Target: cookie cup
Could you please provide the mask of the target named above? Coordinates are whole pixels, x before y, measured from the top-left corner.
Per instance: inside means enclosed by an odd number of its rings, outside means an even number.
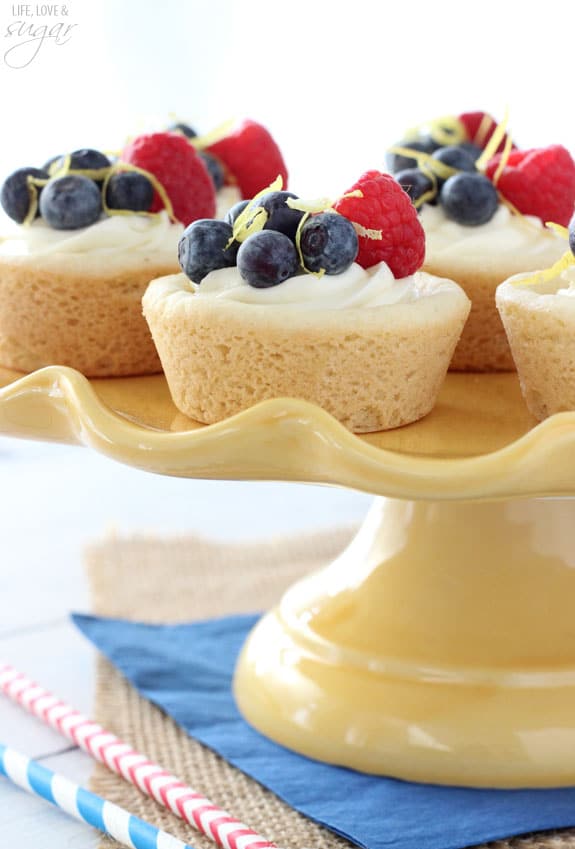
[[[571,295],[559,294],[560,290],[568,291],[568,281],[560,277],[534,286],[522,286],[520,282],[531,275],[523,274],[514,276],[497,287],[496,303],[505,328],[517,370],[523,395],[530,412],[540,420],[556,413],[575,409],[575,291]]]
[[[456,371],[485,372],[510,371],[515,368],[505,331],[495,305],[495,293],[498,286],[505,278],[505,272],[494,272],[487,268],[478,267],[474,270],[463,270],[455,264],[430,263],[425,264],[424,268],[428,273],[438,276],[447,276],[459,284],[471,300],[471,310],[450,364],[450,369]]]
[[[89,377],[100,377],[147,374],[161,372],[161,365],[146,323],[141,314],[141,298],[151,278],[174,272],[177,262],[147,262],[131,259],[129,253],[126,257],[110,259],[69,255],[65,257],[54,254],[39,258],[27,256],[0,256],[0,363],[7,368],[28,372],[53,364],[72,366]]]
[[[439,207],[430,207],[426,205],[421,212],[421,219],[426,235],[426,254],[423,270],[434,275],[451,279],[459,284],[471,300],[471,310],[449,368],[458,371],[487,372],[512,371],[515,367],[504,328],[495,303],[495,293],[498,286],[512,275],[551,266],[564,252],[564,242],[535,218],[513,214],[501,205],[492,219],[485,224],[477,226],[465,226],[449,220]]]
[[[152,281],[143,299],[143,308],[176,406],[183,414],[206,424],[217,422],[263,400],[284,396],[301,398],[324,408],[353,432],[367,432],[392,428],[412,422],[427,414],[434,404],[470,307],[467,297],[456,284],[420,273],[414,275],[415,298],[408,302],[365,308],[307,310],[281,304],[253,304],[195,294],[191,283],[182,273]]]

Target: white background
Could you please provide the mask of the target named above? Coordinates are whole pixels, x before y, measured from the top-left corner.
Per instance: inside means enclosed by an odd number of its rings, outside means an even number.
[[[51,155],[85,146],[118,149],[128,135],[165,126],[171,112],[206,132],[232,116],[256,118],[270,128],[282,147],[291,174],[290,187],[303,196],[334,195],[346,189],[365,169],[383,166],[385,147],[399,139],[404,129],[428,118],[483,108],[500,118],[508,105],[513,134],[524,148],[559,142],[574,150],[573,59],[575,52],[575,13],[569,0],[548,0],[543,4],[487,0],[482,3],[367,0],[267,0],[155,0],[70,0],[67,21],[76,25],[67,44],[45,43],[27,68],[9,69],[3,57],[14,41],[5,35],[7,26],[20,18],[18,4],[0,0],[0,177],[23,165],[40,165]],[[119,466],[85,450],[0,439],[0,653],[85,710],[90,710],[93,657],[65,621],[69,608],[87,608],[87,594],[81,567],[82,546],[106,533],[198,531],[221,538],[258,536],[359,520],[370,499],[357,493],[292,485],[195,482],[159,478]],[[0,844],[23,849],[94,845],[91,832],[0,782]],[[66,745],[0,699],[0,737],[72,776],[85,780],[90,767],[82,755],[57,753]],[[32,23],[53,25],[47,17]]]
[[[344,190],[364,169],[382,166],[384,151],[406,128],[431,117],[484,108],[500,118],[509,105],[512,131],[523,148],[561,142],[571,148],[575,142],[573,119],[573,58],[575,46],[575,12],[569,0],[548,0],[544,3],[497,0],[480,2],[405,0],[288,0],[70,0],[68,21],[77,24],[68,43],[59,47],[46,41],[29,67],[11,71],[0,58],[1,123],[0,149],[6,172],[25,164],[40,164],[52,154],[82,146],[120,147],[126,136],[145,128],[159,128],[173,112],[205,132],[233,116],[254,118],[269,126],[282,146],[292,176],[291,189],[314,197]],[[0,51],[13,43],[2,34],[14,17],[11,2],[0,0]]]

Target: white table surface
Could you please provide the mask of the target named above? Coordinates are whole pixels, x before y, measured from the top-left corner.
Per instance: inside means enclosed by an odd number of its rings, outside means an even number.
[[[193,481],[156,476],[121,466],[87,449],[0,438],[0,513],[2,525],[0,560],[0,657],[89,715],[92,711],[94,652],[67,620],[70,610],[89,611],[88,591],[83,571],[82,552],[86,543],[100,539],[112,530],[123,536],[139,531],[170,536],[194,531],[219,540],[260,538],[274,534],[331,527],[361,521],[371,500],[370,496],[341,489],[294,484]],[[94,849],[98,838],[94,831],[0,779],[0,846],[15,849]],[[92,765],[88,757],[0,695],[0,741],[19,749],[80,783],[87,783]]]

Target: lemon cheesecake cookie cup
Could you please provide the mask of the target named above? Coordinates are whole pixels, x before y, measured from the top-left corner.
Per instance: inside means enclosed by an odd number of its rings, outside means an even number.
[[[461,285],[472,301],[471,311],[450,367],[460,371],[508,371],[515,367],[504,329],[495,306],[496,287],[510,276],[523,271],[533,271],[549,266],[560,257],[563,249],[560,238],[545,229],[544,222],[551,221],[566,225],[575,204],[575,164],[569,150],[558,144],[538,149],[518,150],[506,131],[506,121],[499,125],[485,112],[469,112],[436,120],[424,125],[411,137],[389,151],[388,165],[420,211],[420,219],[426,235],[426,255],[423,269],[432,274],[453,279]]]
[[[180,244],[180,263],[187,273],[160,278],[150,284],[143,299],[144,313],[159,353],[174,402],[182,413],[208,425],[273,397],[291,396],[318,404],[354,432],[368,432],[400,426],[421,418],[432,409],[469,309],[469,301],[457,284],[417,271],[423,258],[423,231],[407,195],[390,176],[368,171],[335,207],[310,216],[291,193],[275,191],[254,200],[242,215],[251,222],[245,240],[237,242],[243,228],[219,222],[195,222],[185,233]],[[265,227],[254,232],[253,220]]]
[[[452,279],[462,287],[471,301],[471,310],[460,340],[455,350],[450,366],[451,370],[485,372],[515,370],[514,361],[495,301],[496,289],[503,281],[520,272],[531,272],[552,265],[563,253],[565,244],[536,217],[513,214],[507,207],[500,205],[491,219],[482,225],[470,227],[449,219],[441,207],[426,205],[420,210],[420,218],[426,234],[426,256],[423,268],[431,274]]]
[[[400,426],[421,418],[432,409],[470,305],[459,286],[423,273],[397,281],[383,263],[368,272],[355,264],[334,283],[293,277],[274,289],[251,289],[234,269],[211,272],[198,288],[182,273],[153,281],[143,299],[144,310],[177,408],[191,418],[206,423],[214,423],[265,399],[284,396],[301,398],[321,406],[354,432],[369,432]]]
[[[56,158],[41,169],[20,168],[5,180],[0,191],[0,204],[15,224],[0,241],[0,363],[6,367],[27,372],[53,364],[74,367],[90,378],[147,374],[161,371],[161,365],[147,326],[141,314],[141,298],[151,278],[178,270],[177,245],[186,223],[203,216],[213,216],[216,210],[215,187],[202,160],[184,138],[167,132],[136,137],[123,149],[120,160],[114,161],[100,151],[86,148]]]

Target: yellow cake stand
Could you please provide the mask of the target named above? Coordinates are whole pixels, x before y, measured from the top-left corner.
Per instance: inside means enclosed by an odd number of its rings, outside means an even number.
[[[82,443],[126,464],[163,474],[203,478],[305,481],[350,487],[380,495],[353,542],[334,563],[291,588],[275,609],[262,618],[246,642],[236,670],[235,691],[242,714],[262,733],[307,756],[365,771],[427,782],[503,787],[575,785],[575,502],[568,497],[575,495],[575,413],[562,413],[537,425],[524,406],[515,375],[448,375],[435,410],[421,422],[389,432],[354,437],[320,408],[291,398],[268,401],[208,428],[182,417],[173,406],[163,377],[90,381],[69,368],[51,367],[23,377],[0,369],[0,432],[23,437]]]

